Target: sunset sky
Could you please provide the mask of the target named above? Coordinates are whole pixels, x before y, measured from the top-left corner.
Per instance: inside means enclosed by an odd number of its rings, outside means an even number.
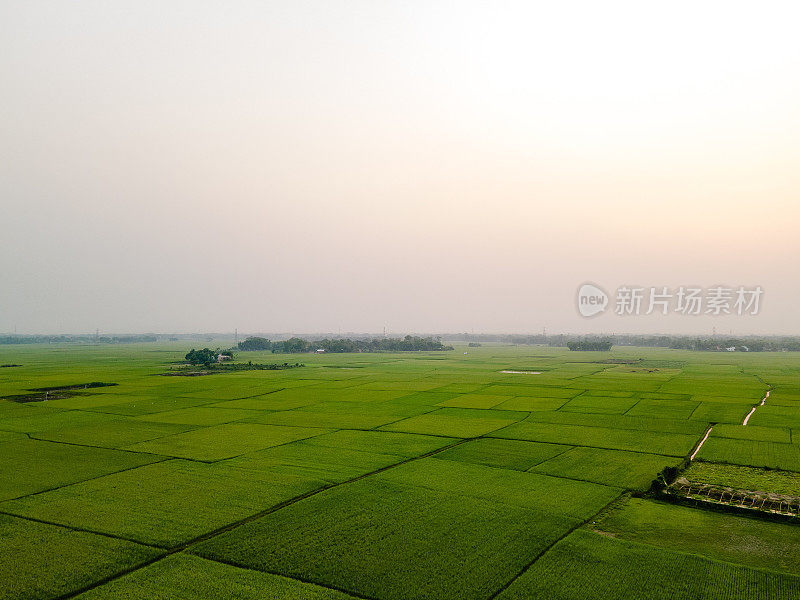
[[[585,2],[295,1],[291,2],[117,1],[42,2],[0,0],[0,332],[40,333],[245,331],[256,332],[541,332],[669,332],[800,333],[800,42],[800,5],[794,2]],[[576,288],[589,280],[612,292],[619,286],[760,286],[765,290],[759,316],[579,317],[575,307]]]

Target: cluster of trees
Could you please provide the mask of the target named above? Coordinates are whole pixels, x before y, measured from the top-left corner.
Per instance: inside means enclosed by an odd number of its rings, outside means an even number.
[[[191,349],[185,356],[186,361],[194,365],[208,365],[217,362],[219,354],[228,357],[231,361],[233,358],[233,354],[231,350],[212,350],[208,348],[204,348],[199,350]]]
[[[241,351],[268,351],[272,349],[272,344],[270,340],[262,337],[249,337],[238,343],[238,349]]]
[[[299,353],[308,352],[320,347],[313,342],[310,342],[298,337],[293,337],[287,340],[273,342],[266,338],[260,337],[249,337],[238,344],[239,351],[270,351],[274,353]]]
[[[458,333],[454,334],[443,334],[442,338],[449,341],[462,342],[472,342],[476,343],[485,342],[494,342],[516,344],[547,344],[553,336],[549,336],[542,334],[525,335],[523,334],[485,334],[463,333]]]
[[[296,337],[286,340],[273,342],[265,338],[257,337],[250,337],[239,343],[238,348],[242,351],[270,351],[274,353],[297,353],[312,352],[319,349],[333,353],[364,352],[426,351],[454,350],[452,346],[444,346],[440,339],[431,337],[420,337],[408,335],[403,338],[387,338],[353,339],[346,338],[326,339],[309,341]]]
[[[567,347],[572,351],[607,351],[611,349],[612,345],[612,341],[608,339],[585,339],[581,340],[567,341]]]

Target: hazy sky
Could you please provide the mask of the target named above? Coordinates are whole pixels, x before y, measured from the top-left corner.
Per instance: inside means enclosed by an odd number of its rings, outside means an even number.
[[[191,331],[407,331],[643,331],[800,333],[800,52],[797,2],[573,2],[309,1],[273,2],[0,0],[0,332]],[[757,317],[579,317],[575,308],[575,291],[588,280],[612,292],[619,286],[763,286],[762,307]]]

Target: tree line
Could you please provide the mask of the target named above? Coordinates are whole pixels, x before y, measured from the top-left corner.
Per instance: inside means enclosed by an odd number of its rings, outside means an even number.
[[[147,334],[116,335],[110,336],[101,336],[90,334],[82,334],[80,335],[6,335],[0,336],[0,345],[15,344],[61,343],[109,343],[113,344],[122,343],[130,343],[153,342],[158,341],[158,336]]]
[[[738,351],[760,352],[765,351],[800,351],[800,336],[741,336],[719,335],[704,336],[688,335],[660,335],[638,334],[599,336],[587,335],[578,340],[573,336],[562,334],[535,334],[531,335],[513,334],[445,334],[445,339],[452,341],[477,342],[496,342],[520,345],[545,345],[553,347],[569,347],[570,343],[589,340],[610,340],[614,346],[631,346],[654,347],[701,351],[724,351],[733,347]]]
[[[608,339],[585,339],[583,340],[575,340],[567,342],[567,347],[572,351],[607,351],[611,349],[613,343]]]
[[[721,335],[711,336],[674,336],[662,335],[658,336],[650,335],[627,335],[613,337],[615,345],[628,345],[702,351],[724,351],[730,348],[734,348],[738,351],[760,352],[767,351],[800,351],[800,337],[796,336],[725,336]]]
[[[295,337],[286,340],[274,341],[261,337],[249,337],[238,344],[238,350],[243,351],[270,351],[274,353],[306,353],[321,350],[332,353],[367,352],[429,351],[438,351],[453,350],[452,346],[443,345],[440,339],[431,337],[420,337],[408,335],[403,338],[380,338],[358,339],[342,338],[315,340],[310,341]]]

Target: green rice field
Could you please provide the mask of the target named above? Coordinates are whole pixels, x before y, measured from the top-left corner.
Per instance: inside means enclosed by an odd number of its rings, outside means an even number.
[[[0,345],[0,364],[21,365],[0,369],[0,599],[157,599],[256,598],[401,600],[406,599],[794,599],[800,597],[800,525],[787,520],[781,522],[665,502],[648,492],[664,469],[682,469],[711,427],[708,438],[682,476],[698,482],[800,496],[800,357],[792,353],[713,353],[615,346],[610,352],[572,352],[554,347],[493,345],[432,352],[303,355],[298,369],[225,372],[193,377],[162,375],[189,350],[181,342],[127,345]],[[238,352],[236,362],[296,363],[299,356]],[[92,382],[115,383],[34,399],[35,389],[67,387]],[[742,421],[770,390],[770,397],[743,427]]]

